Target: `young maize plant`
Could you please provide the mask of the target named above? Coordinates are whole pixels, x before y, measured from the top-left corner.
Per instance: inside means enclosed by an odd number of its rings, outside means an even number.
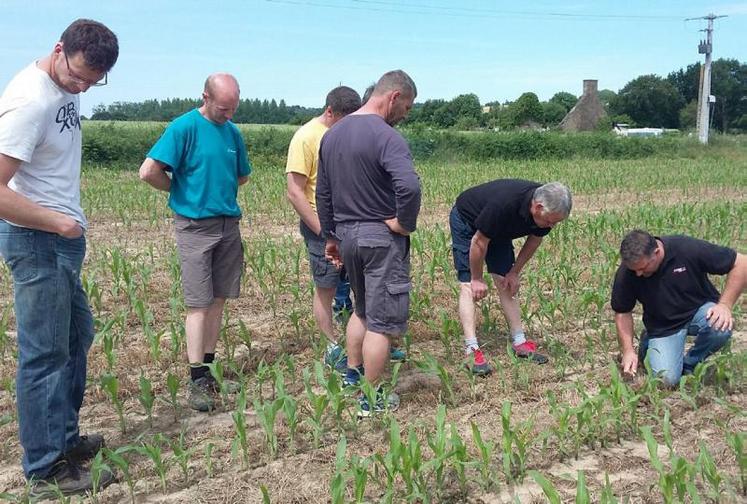
[[[122,473],[128,488],[132,504],[136,503],[134,485],[130,472],[130,462],[123,456],[128,452],[137,450],[136,448],[131,446],[125,446],[112,450],[106,447],[102,448],[101,452],[106,459]]]
[[[137,448],[137,451],[150,459],[153,464],[155,471],[160,479],[162,492],[166,494],[166,475],[171,464],[171,459],[167,457],[164,459],[161,443],[163,441],[163,437],[159,432],[153,439],[154,443],[153,444],[142,442],[141,446]]]
[[[115,408],[119,421],[120,429],[123,434],[126,432],[126,425],[124,413],[124,407],[122,399],[119,396],[119,383],[118,378],[114,375],[107,373],[101,376],[100,381],[102,388],[110,399]]]
[[[304,367],[303,374],[304,387],[309,410],[307,415],[305,415],[304,422],[307,424],[312,435],[312,446],[317,449],[320,445],[321,437],[325,434],[324,419],[325,413],[329,403],[329,399],[326,393],[316,394],[314,391],[311,382],[311,372]]]
[[[484,490],[489,491],[497,486],[497,481],[495,471],[493,468],[493,457],[495,448],[495,444],[491,441],[484,441],[481,433],[477,425],[473,422],[471,422],[472,439],[478,449],[479,457],[476,462],[480,473],[480,481]]]
[[[147,418],[148,426],[152,428],[152,412],[155,400],[155,397],[153,393],[151,381],[146,378],[142,371],[139,378],[139,394],[138,399],[145,411]]]
[[[533,431],[533,419],[529,419],[521,422],[515,426],[511,426],[511,403],[508,401],[504,401],[502,407],[501,415],[502,419],[502,447],[503,451],[502,460],[503,471],[508,481],[522,482],[526,472],[526,461],[529,449],[533,443],[535,437]]]
[[[180,409],[178,400],[177,396],[180,386],[180,381],[177,375],[170,372],[168,372],[166,383],[169,394],[169,403],[173,409],[174,417],[174,422],[178,422],[179,418]]]

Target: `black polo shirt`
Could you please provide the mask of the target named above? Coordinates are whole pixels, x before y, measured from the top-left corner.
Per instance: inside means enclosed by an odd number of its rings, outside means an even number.
[[[687,325],[700,307],[707,302],[718,302],[720,295],[708,278],[708,274],[725,275],[732,269],[736,260],[736,251],[701,240],[685,236],[677,235],[658,238],[663,243],[665,256],[658,270],[650,277],[637,277],[633,271],[621,264],[615,276],[611,298],[611,308],[618,313],[630,313],[638,300],[643,305],[643,321],[649,337],[661,337],[673,334]]]
[[[528,235],[532,235],[540,237],[548,234],[552,228],[541,228],[536,225],[530,213],[530,207],[534,192],[542,184],[530,181],[518,179],[499,179],[467,189],[458,196],[455,205],[461,217],[472,227],[480,231],[491,240],[511,240]]]

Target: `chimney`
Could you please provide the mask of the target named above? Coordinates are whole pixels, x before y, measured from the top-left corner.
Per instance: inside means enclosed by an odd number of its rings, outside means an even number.
[[[598,84],[598,80],[583,80],[583,96],[590,95],[595,95],[597,92]]]

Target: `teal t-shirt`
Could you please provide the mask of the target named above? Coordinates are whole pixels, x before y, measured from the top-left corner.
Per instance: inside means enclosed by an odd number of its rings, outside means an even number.
[[[251,167],[243,139],[237,127],[229,121],[221,125],[212,122],[202,116],[197,108],[174,119],[146,156],[150,158],[166,164],[172,173],[172,178],[169,199],[169,207],[176,213],[187,218],[198,219],[221,216],[239,217],[241,213],[237,202],[238,178],[249,175]]]

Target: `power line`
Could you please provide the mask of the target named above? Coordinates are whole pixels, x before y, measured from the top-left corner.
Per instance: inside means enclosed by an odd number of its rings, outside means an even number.
[[[379,0],[352,0],[355,5],[340,3],[333,3],[316,0],[266,0],[266,2],[271,3],[340,9],[362,11],[391,13],[431,15],[450,17],[483,18],[494,18],[498,19],[510,17],[528,19],[565,20],[601,21],[607,19],[635,21],[682,21],[683,16],[624,15],[612,14],[595,14],[552,12],[500,10],[463,7],[454,7],[400,4]]]

